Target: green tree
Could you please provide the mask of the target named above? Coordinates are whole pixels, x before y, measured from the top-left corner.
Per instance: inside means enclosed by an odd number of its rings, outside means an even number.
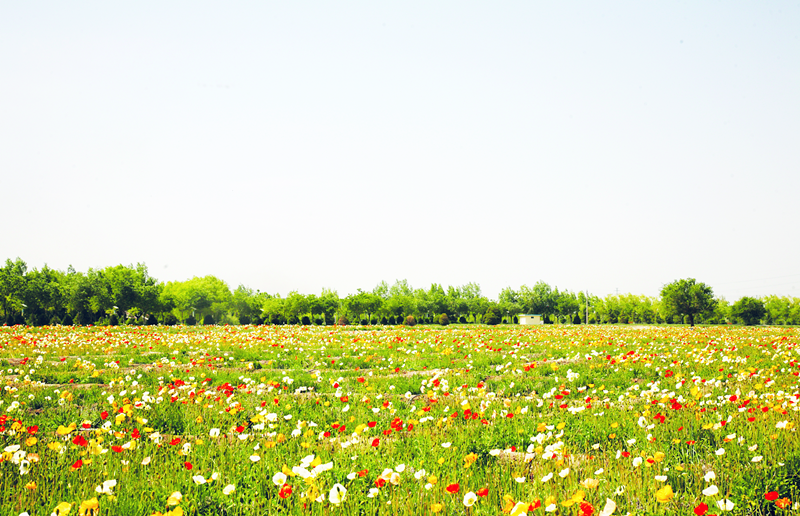
[[[323,288],[321,294],[318,298],[319,309],[322,314],[326,324],[331,324],[335,323],[337,315],[340,309],[341,301],[338,295],[337,291]]]
[[[24,312],[25,280],[25,275],[27,271],[27,264],[19,258],[14,261],[7,259],[4,267],[0,268],[0,304],[3,310],[4,322],[8,324],[14,324],[19,313],[21,317]]]
[[[285,301],[285,308],[287,319],[291,323],[299,323],[302,316],[308,314],[310,311],[310,306],[307,297],[295,291],[290,292]]]
[[[712,312],[716,304],[711,287],[703,283],[696,282],[694,278],[677,280],[664,286],[661,291],[661,295],[662,303],[668,315],[681,315],[688,316],[690,325],[694,326],[695,317],[701,314]]]
[[[51,321],[59,322],[66,313],[64,309],[64,299],[61,278],[64,274],[45,266],[39,271],[35,269],[27,273],[25,277],[25,291],[23,296],[26,307],[25,318],[27,324],[38,326],[51,323]]]
[[[502,289],[498,297],[498,306],[500,309],[502,315],[508,318],[508,323],[513,322],[513,317],[521,312],[522,308],[518,298],[518,294],[512,289],[508,287]]]
[[[232,294],[230,304],[230,311],[238,320],[240,324],[247,324],[256,323],[261,317],[261,294],[240,284]]]
[[[496,325],[502,322],[502,313],[500,307],[496,303],[492,303],[487,309],[484,315],[483,320],[484,323],[490,325]]]
[[[273,296],[275,297],[267,296],[262,300],[262,314],[265,319],[265,323],[268,322],[271,324],[281,324],[285,321],[285,317],[284,313],[285,309],[285,302],[279,295]]]
[[[731,313],[732,317],[746,325],[753,325],[758,324],[763,317],[767,314],[764,304],[760,299],[745,296],[735,302],[731,308]]]
[[[555,310],[559,317],[565,322],[571,323],[578,311],[580,306],[578,298],[575,294],[568,291],[559,292],[557,288],[554,292],[555,302]]]
[[[220,322],[228,310],[231,297],[230,290],[225,282],[213,276],[209,275],[201,278],[199,276],[183,282],[169,282],[165,285],[162,295],[163,301],[174,305],[173,314],[182,322],[186,322],[191,315],[197,320],[204,321],[206,315],[211,315],[216,322]]]

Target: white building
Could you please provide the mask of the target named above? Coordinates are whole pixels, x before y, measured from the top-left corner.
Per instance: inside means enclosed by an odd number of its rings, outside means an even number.
[[[541,314],[518,314],[519,324],[524,325],[539,325],[544,324]]]

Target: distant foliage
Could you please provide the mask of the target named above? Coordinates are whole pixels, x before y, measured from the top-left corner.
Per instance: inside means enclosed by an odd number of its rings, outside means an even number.
[[[349,324],[349,322],[346,316],[342,316],[338,318],[337,325],[344,326],[345,326]]]
[[[417,323],[416,318],[412,315],[408,315],[405,319],[404,324],[407,326],[412,327],[416,325]]]
[[[449,318],[445,312],[438,317],[438,323],[443,326],[447,326],[450,322]]]

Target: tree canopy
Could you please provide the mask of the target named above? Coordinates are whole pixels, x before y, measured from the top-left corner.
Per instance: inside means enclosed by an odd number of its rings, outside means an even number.
[[[687,323],[800,324],[800,298],[769,296],[762,298],[743,298],[732,305],[723,298],[715,298],[710,287],[691,278],[675,281],[663,287],[660,298],[631,294],[609,295],[605,297],[559,289],[543,281],[503,289],[495,301],[484,295],[477,283],[446,286],[435,282],[426,288],[415,288],[406,280],[398,280],[391,284],[383,280],[373,288],[341,297],[335,290],[323,289],[319,294],[304,294],[293,290],[285,296],[258,291],[242,285],[233,290],[221,279],[211,275],[163,283],[152,277],[144,264],[119,265],[79,272],[70,266],[65,272],[47,267],[30,269],[24,261],[7,259],[0,269],[0,324],[92,324],[331,324],[343,318],[355,323],[384,324],[402,324],[411,315],[416,322],[431,324],[445,319],[451,323],[513,322],[518,313],[539,313],[546,323],[586,324],[591,323]]]
[[[703,283],[699,283],[693,278],[677,280],[663,287],[661,292],[662,302],[668,314],[683,315],[688,316],[690,325],[694,326],[696,316],[714,310],[715,304],[712,288]]]

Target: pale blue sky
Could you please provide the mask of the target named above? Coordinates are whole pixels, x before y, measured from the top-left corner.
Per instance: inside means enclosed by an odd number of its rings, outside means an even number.
[[[415,288],[478,281],[487,295],[543,280],[562,289],[657,295],[664,282],[693,276],[732,301],[744,295],[800,295],[800,203],[800,5],[796,2],[35,2],[0,3],[0,169],[2,176],[0,259],[22,257],[32,267],[78,268],[145,262],[154,276],[163,281],[215,274],[235,288],[240,283],[269,292],[337,290],[342,295],[406,277]]]

